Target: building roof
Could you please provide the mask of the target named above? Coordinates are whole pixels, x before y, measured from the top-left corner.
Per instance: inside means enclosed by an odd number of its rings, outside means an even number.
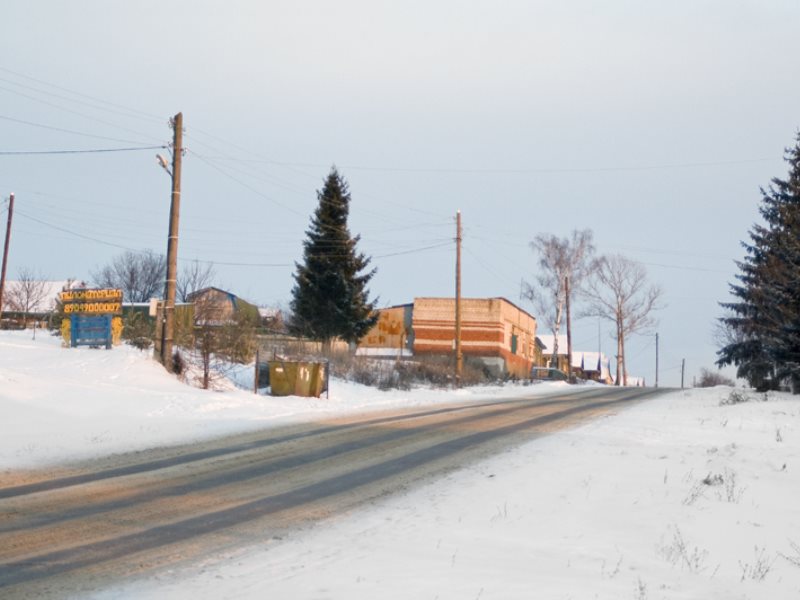
[[[527,311],[504,297],[496,296],[497,297],[475,298],[468,298],[462,297],[461,302],[477,301],[498,300],[510,305],[522,313],[523,313],[535,321],[536,321],[536,317],[531,314]],[[422,297],[415,297],[415,302],[418,300],[451,300],[455,302],[455,297],[434,297],[424,296]],[[407,306],[405,305],[397,305],[400,306]]]
[[[543,355],[552,354],[553,350],[555,337],[551,334],[536,334],[544,346],[542,351]],[[566,335],[558,335],[558,355],[566,355],[568,347]]]
[[[202,288],[188,294],[187,295],[187,299],[191,300],[193,298],[204,294],[210,291],[214,291],[219,292],[228,296],[232,300],[238,297],[231,292],[222,289],[214,286],[210,286],[208,287]]]
[[[409,303],[405,303],[392,305],[382,307],[376,309],[377,311],[393,309],[414,307],[413,306],[413,302]]]
[[[585,372],[599,372],[601,379],[614,379],[610,368],[611,364],[610,361],[611,359],[601,352],[594,352],[579,352],[573,353],[573,367],[581,368]]]

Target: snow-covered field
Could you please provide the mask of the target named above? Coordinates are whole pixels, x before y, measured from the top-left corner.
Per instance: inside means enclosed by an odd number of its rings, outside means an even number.
[[[748,403],[726,404],[731,388],[675,392],[595,422],[540,439],[400,495],[259,547],[212,559],[189,570],[165,573],[151,580],[97,593],[95,598],[271,598],[582,599],[797,599],[800,591],[800,401],[784,394],[751,395]],[[335,382],[331,400],[273,399],[238,390],[202,392],[171,379],[145,355],[129,348],[63,350],[55,338],[0,331],[0,469],[35,466],[69,458],[80,458],[348,411],[550,391],[549,385],[487,388],[459,392],[425,391],[383,393]]]

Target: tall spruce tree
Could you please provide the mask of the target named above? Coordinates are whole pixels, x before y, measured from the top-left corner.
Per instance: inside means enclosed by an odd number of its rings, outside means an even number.
[[[767,190],[762,189],[762,203],[759,209],[764,223],[754,225],[750,232],[750,243],[742,242],[747,255],[737,264],[741,272],[735,276],[739,283],[730,284],[730,290],[736,301],[722,304],[729,315],[720,320],[731,334],[731,341],[718,351],[718,366],[737,365],[737,376],[747,379],[750,384],[760,390],[774,389],[783,383],[790,383],[794,393],[800,392],[800,132],[798,132],[795,148],[787,149],[786,161],[790,164],[789,177],[785,180],[774,178]]]
[[[304,246],[304,264],[296,263],[295,285],[292,291],[291,309],[293,314],[289,326],[291,333],[323,341],[323,352],[328,353],[333,339],[338,338],[348,342],[357,342],[376,323],[375,302],[368,299],[367,285],[377,270],[366,271],[370,259],[355,249],[360,236],[351,237],[347,223],[351,199],[347,184],[334,166],[326,179],[322,190],[317,192],[319,204],[311,220]]]

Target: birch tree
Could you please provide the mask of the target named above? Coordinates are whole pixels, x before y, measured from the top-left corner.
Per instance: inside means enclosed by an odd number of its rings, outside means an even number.
[[[554,363],[558,352],[558,337],[562,322],[565,318],[566,292],[565,283],[568,277],[571,293],[580,294],[594,253],[593,232],[589,229],[573,231],[570,237],[560,237],[550,234],[538,234],[530,244],[531,249],[538,255],[538,272],[535,278],[535,284],[524,283],[523,296],[533,303],[538,317],[554,335],[553,356]]]
[[[616,362],[616,385],[627,385],[627,373],[625,359],[625,343],[629,335],[642,332],[654,326],[657,322],[652,314],[654,310],[658,309],[662,291],[658,286],[648,284],[646,272],[641,264],[620,255],[610,255],[597,258],[592,264],[592,276],[588,279],[584,294],[588,301],[587,314],[603,318],[615,322],[617,347]]]

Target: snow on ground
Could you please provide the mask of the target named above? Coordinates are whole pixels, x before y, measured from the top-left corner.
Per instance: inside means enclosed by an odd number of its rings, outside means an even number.
[[[672,393],[591,423],[542,438],[418,488],[269,543],[183,570],[95,594],[97,599],[142,598],[294,598],[585,599],[797,599],[800,590],[800,400],[784,394],[750,395],[750,402],[729,405],[730,387]],[[147,356],[123,347],[112,351],[62,350],[52,338],[30,341],[26,334],[0,332],[0,419],[3,424],[0,464],[7,468],[181,440],[343,410],[363,410],[377,398],[385,406],[461,400],[509,393],[509,387],[465,392],[419,391],[387,394],[336,383],[331,401],[263,398],[242,391],[202,392],[171,380]],[[514,393],[544,390],[544,386],[529,386]]]
[[[456,392],[447,390],[379,391],[372,388],[337,380],[332,381],[330,398],[313,399],[292,397],[278,398],[253,394],[250,387],[253,377],[253,365],[233,374],[245,390],[227,384],[222,391],[207,391],[189,386],[166,374],[163,368],[151,358],[151,351],[142,352],[124,344],[111,350],[85,348],[66,349],[61,347],[61,338],[39,331],[33,340],[31,331],[0,331],[0,419],[4,434],[0,437],[0,469],[34,467],[59,461],[79,459],[173,443],[179,443],[311,418],[397,407],[408,407],[440,402],[455,402],[552,391],[563,383],[529,386],[491,386],[471,388]]]

